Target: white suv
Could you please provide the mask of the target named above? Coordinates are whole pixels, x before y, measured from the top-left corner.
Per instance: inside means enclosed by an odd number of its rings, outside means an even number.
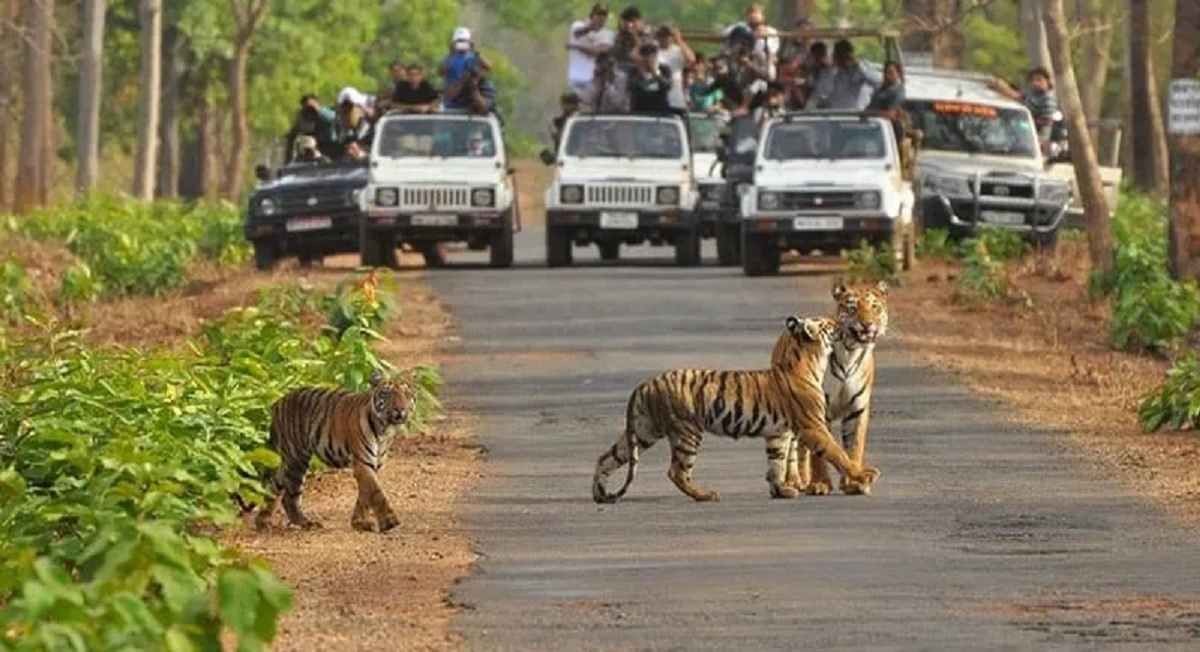
[[[891,243],[905,270],[911,265],[915,250],[915,237],[912,215],[914,200],[911,184],[904,178],[892,124],[883,118],[836,110],[780,114],[764,124],[758,144],[753,185],[741,196],[742,266],[747,277],[778,273],[782,251],[837,253],[843,248],[854,248],[864,239],[875,246]]]
[[[490,264],[494,267],[511,267],[513,260],[513,232],[519,227],[512,177],[500,123],[494,115],[479,116],[456,110],[429,114],[390,112],[379,120],[371,150],[368,185],[362,195],[363,209],[367,217],[364,264],[381,264],[393,258],[398,244],[408,244],[422,253],[428,266],[442,265],[440,242],[466,242],[472,250],[490,249]]]
[[[698,197],[688,132],[683,119],[675,114],[577,114],[566,121],[558,154],[543,149],[542,162],[555,167],[553,180],[545,192],[547,265],[553,268],[572,264],[574,246],[598,245],[602,260],[618,259],[620,245],[649,242],[653,245],[674,244],[676,264],[688,266],[700,263],[700,234],[694,209]]]

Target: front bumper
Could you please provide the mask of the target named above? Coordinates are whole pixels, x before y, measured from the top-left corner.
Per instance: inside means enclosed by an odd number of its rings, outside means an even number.
[[[505,211],[497,209],[482,211],[460,212],[409,212],[371,207],[367,213],[367,231],[389,231],[404,234],[441,234],[450,235],[467,233],[496,231],[502,228]]]
[[[932,196],[923,196],[921,200],[922,220],[926,228],[948,228],[952,233],[966,235],[973,234],[980,226],[1012,230],[1037,235],[1055,232],[1064,223],[1070,203],[1031,199],[1000,199],[992,197],[949,197],[937,194]]]
[[[243,234],[248,241],[271,241],[279,244],[285,252],[301,250],[325,254],[350,253],[358,250],[359,230],[361,213],[357,211],[343,211],[332,214],[314,215],[265,216],[253,215],[243,225]]]
[[[698,223],[697,214],[679,209],[658,210],[598,209],[570,209],[554,208],[547,211],[546,226],[567,227],[582,231],[601,233],[605,232],[622,233],[653,231],[679,231],[693,229]]]
[[[784,246],[826,250],[839,250],[843,248],[856,248],[863,239],[875,245],[892,242],[896,227],[896,220],[883,214],[850,217],[822,216],[792,216],[786,217],[770,216],[750,217],[742,220],[742,230],[748,237],[753,235],[774,238]]]

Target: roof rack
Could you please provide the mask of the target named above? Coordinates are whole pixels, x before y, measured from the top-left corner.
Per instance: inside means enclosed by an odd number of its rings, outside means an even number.
[[[905,77],[913,75],[960,81],[977,81],[982,83],[986,83],[991,80],[993,76],[985,73],[966,71],[942,69],[919,66],[910,66],[905,69]]]
[[[783,38],[798,38],[823,40],[861,38],[869,37],[898,39],[901,35],[899,31],[891,28],[878,28],[856,27],[854,28],[818,28],[787,30],[778,30],[778,37]],[[722,42],[725,38],[722,32],[710,32],[694,30],[690,30],[680,33],[685,41],[716,43]]]

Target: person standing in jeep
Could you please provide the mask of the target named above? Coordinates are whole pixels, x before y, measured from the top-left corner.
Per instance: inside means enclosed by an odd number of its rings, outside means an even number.
[[[615,38],[614,44],[610,51],[617,65],[618,70],[628,76],[632,76],[635,72],[639,58],[639,49],[642,44],[653,42],[652,34],[648,26],[644,24],[640,10],[635,6],[628,6],[620,15],[619,30]]]
[[[286,149],[284,159],[285,165],[294,159],[297,140],[305,135],[313,137],[321,153],[327,157],[334,157],[340,150],[336,137],[336,115],[335,110],[321,106],[316,94],[304,94],[300,100],[300,107],[293,121],[292,127],[286,135]]]
[[[630,95],[627,76],[616,68],[614,60],[611,54],[605,53],[597,57],[595,75],[592,81],[580,94],[581,103],[589,112],[628,112],[630,104]]]
[[[642,44],[639,48],[636,72],[630,81],[630,107],[632,112],[663,113],[671,110],[670,96],[673,85],[670,69],[664,64],[658,64],[658,47],[653,42]]]
[[[597,57],[609,51],[614,44],[615,36],[606,26],[609,11],[603,4],[595,4],[590,13],[588,19],[578,21],[572,24],[566,46],[568,50],[568,85],[575,92],[580,93],[593,79]]]
[[[406,77],[396,82],[392,88],[391,105],[395,109],[413,113],[431,113],[436,110],[440,98],[439,94],[424,76],[423,68],[420,64],[414,63],[407,67]]]

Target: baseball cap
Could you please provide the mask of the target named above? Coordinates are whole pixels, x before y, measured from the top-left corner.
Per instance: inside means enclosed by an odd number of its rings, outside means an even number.
[[[454,30],[452,40],[455,41],[470,41],[472,38],[471,31],[465,27],[459,27]]]

